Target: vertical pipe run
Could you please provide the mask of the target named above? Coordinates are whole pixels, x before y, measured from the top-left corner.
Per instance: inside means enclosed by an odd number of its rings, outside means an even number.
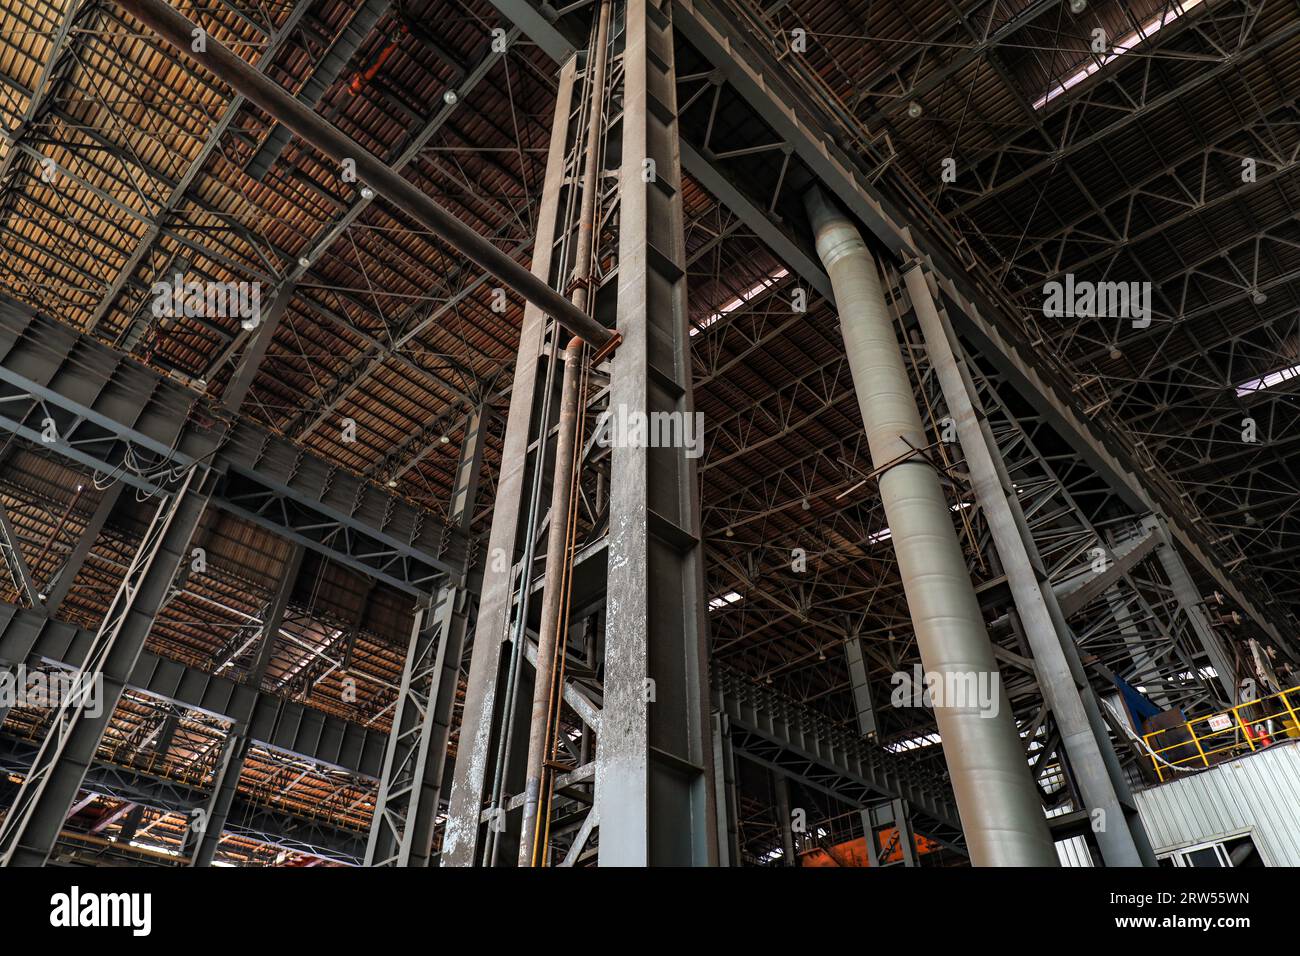
[[[874,260],[853,223],[831,207],[816,186],[805,197],[819,255],[831,279],[850,368],[874,465],[880,469],[879,488],[924,668],[943,687],[992,686],[991,701],[938,700],[933,709],[973,865],[1056,866],[1058,861],[1021,741],[1004,697],[991,647],[939,479],[930,465],[910,452],[927,444],[912,388],[888,312]]]
[[[575,336],[566,349],[556,445],[541,618],[532,705],[519,852],[519,866],[531,866],[537,861],[534,849],[550,714],[556,647],[562,655],[565,635],[559,632],[566,590],[562,585],[567,557],[571,496],[578,466],[574,454],[577,441],[578,402],[583,340]],[[588,88],[590,99],[584,143],[584,171],[573,263],[572,305],[586,313],[591,260],[595,237],[596,202],[599,190],[600,134],[603,122],[605,77],[611,7],[610,0],[601,0],[593,48],[589,52]]]
[[[584,342],[575,336],[570,342],[565,354],[546,555],[544,585],[531,712],[519,852],[519,866],[535,865],[534,848],[548,734],[553,731],[550,720],[556,658],[564,652],[565,637],[560,626],[563,617],[570,509],[575,472],[576,425],[579,412],[579,386]]]

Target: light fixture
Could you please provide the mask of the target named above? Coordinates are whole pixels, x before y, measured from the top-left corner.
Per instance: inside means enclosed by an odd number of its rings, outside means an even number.
[[[1112,360],[1117,360],[1121,359],[1123,354],[1121,350],[1117,347],[1113,347],[1110,351],[1109,355]]]
[[[387,482],[387,486],[390,488],[394,488],[398,485],[396,479],[389,479]]]
[[[924,109],[922,105],[917,101],[913,100],[909,104],[907,108],[907,115],[913,119],[918,119],[923,115]]]
[[[1087,0],[1070,0],[1069,7],[1072,14],[1078,15],[1084,12],[1088,8]]]
[[[734,537],[734,531],[729,527],[725,529],[725,535],[728,539]]]
[[[1251,293],[1251,301],[1256,305],[1263,305],[1267,300],[1267,294],[1260,290],[1256,289]]]
[[[448,444],[450,441],[449,435],[443,434],[439,440],[441,444]]]
[[[443,95],[444,103],[449,106],[455,105],[458,101],[458,95],[454,89],[448,89]]]
[[[804,498],[801,503],[802,510],[809,511],[811,506],[809,500],[806,498]]]
[[[368,186],[363,186],[360,191],[362,198],[366,200],[370,200],[374,198],[375,194],[372,188]]]
[[[298,265],[304,269],[310,267],[311,261],[306,255],[298,257]]]

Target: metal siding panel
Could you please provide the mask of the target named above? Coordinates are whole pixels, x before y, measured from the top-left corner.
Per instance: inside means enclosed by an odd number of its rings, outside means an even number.
[[[1286,741],[1228,763],[1136,793],[1138,809],[1159,854],[1195,843],[1219,840],[1249,830],[1267,866],[1300,866],[1300,741]]]

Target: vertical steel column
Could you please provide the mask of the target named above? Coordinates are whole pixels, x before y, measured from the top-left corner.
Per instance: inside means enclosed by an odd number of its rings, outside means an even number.
[[[975,684],[984,675],[998,675],[991,645],[939,480],[931,465],[914,452],[927,444],[913,390],[887,308],[874,261],[853,222],[830,206],[816,186],[806,198],[818,252],[831,278],[847,355],[896,556],[923,664],[946,687]],[[994,680],[994,701],[946,701],[933,709],[973,865],[1057,865],[1057,858],[1020,738],[999,680]]]
[[[891,802],[891,810],[895,827],[897,831],[902,858],[902,864],[906,867],[918,867],[919,863],[915,842],[915,836],[910,819],[906,802],[901,799],[896,799]]]
[[[574,451],[578,442],[579,398],[583,343],[576,337],[566,347],[554,463],[544,586],[532,702],[520,836],[519,865],[533,865],[538,855],[534,853],[538,809],[545,772],[545,752],[556,729],[550,726],[556,647],[563,656],[566,637],[559,624],[567,617],[565,586],[571,499],[574,482],[578,481]],[[604,120],[605,71],[607,62],[611,0],[601,0],[594,45],[589,54],[588,123],[584,139],[584,162],[579,219],[572,267],[573,303],[588,311],[592,255],[596,231],[597,197],[600,190],[600,136]]]
[[[1161,543],[1157,550],[1157,556],[1169,580],[1180,610],[1185,615],[1196,638],[1216,672],[1217,681],[1224,692],[1224,701],[1229,704],[1237,703],[1235,668],[1231,658],[1221,639],[1210,624],[1203,605],[1203,599],[1179,554],[1163,518],[1148,515],[1141,524],[1158,535]]]
[[[232,723],[214,779],[214,787],[205,811],[199,819],[202,826],[191,828],[186,840],[191,856],[191,866],[210,867],[220,843],[251,743],[247,732],[262,689],[262,681],[278,638],[281,626],[299,574],[304,554],[302,546],[293,544],[286,570],[266,615],[255,659],[242,686],[232,704]]]
[[[468,624],[469,596],[463,580],[444,582],[431,606],[416,611],[366,852],[366,866],[429,866],[445,768],[446,755]],[[480,406],[469,415],[462,443],[449,510],[449,524],[468,534],[474,516],[486,437],[486,415]]]
[[[0,830],[0,865],[42,866],[48,858],[127,682],[210,497],[215,476],[206,469],[191,468],[178,488],[162,501],[96,635],[79,674],[79,690],[62,703],[16,799]],[[97,697],[98,710],[87,705],[96,702],[90,695]]]
[[[739,811],[737,789],[735,756],[731,736],[729,717],[724,713],[714,713],[712,717],[713,733],[714,783],[717,811],[719,843],[719,865],[725,867],[738,867],[742,865],[738,829]]]
[[[877,724],[865,658],[860,637],[848,637],[843,646],[857,718],[859,733],[866,738],[875,739],[877,735]]]
[[[687,449],[614,446],[611,461],[603,731],[598,743],[596,789],[600,820],[600,865],[711,865],[717,857],[707,679],[707,634],[696,466]],[[623,339],[611,363],[610,413],[626,417],[668,413],[683,420],[694,414],[691,374],[671,3],[666,0],[629,0],[623,7],[623,105],[620,155],[617,328]]]
[[[790,802],[788,780],[783,774],[773,771],[771,777],[774,791],[775,805],[778,829],[781,836],[783,853],[782,867],[795,867],[797,863],[796,847],[794,839],[792,807]]]
[[[545,436],[537,435],[537,409],[550,397],[543,395],[545,375],[541,375],[548,320],[542,309],[530,302],[525,307],[494,504],[487,559],[473,644],[440,866],[472,866],[478,862],[484,804],[488,794],[493,746],[501,732],[501,693],[515,607],[513,585],[516,565],[526,536],[527,496],[534,470],[544,465]],[[564,190],[570,187],[566,161],[573,117],[576,60],[570,59],[561,70],[532,263],[533,275],[552,283],[559,266],[560,227],[559,218]]]
[[[924,339],[930,363],[937,377],[950,415],[953,419],[974,490],[1000,558],[1032,653],[1039,685],[1056,723],[1086,810],[1103,812],[1097,838],[1108,866],[1154,865],[1155,861],[1074,644],[1005,467],[993,450],[996,446],[971,380],[957,357],[960,349],[944,309],[937,304],[925,270],[918,262],[905,272],[906,287]]]

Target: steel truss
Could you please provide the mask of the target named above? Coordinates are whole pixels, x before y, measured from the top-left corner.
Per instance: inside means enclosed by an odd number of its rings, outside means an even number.
[[[78,672],[74,691],[60,703],[56,715],[17,797],[0,830],[0,866],[45,864],[114,710],[141,653],[156,614],[182,561],[188,556],[188,545],[211,495],[212,477],[205,467],[191,465],[174,487],[164,493],[152,522],[123,579]]]
[[[443,574],[459,572],[465,549],[464,535],[444,531],[432,514],[242,418],[231,423],[203,397],[112,348],[56,322],[11,305],[0,305],[0,427],[96,472],[150,493],[161,487],[157,475],[202,463],[220,474],[213,501],[219,507],[411,594],[429,594]]]
[[[463,580],[447,582],[429,605],[416,611],[366,852],[366,866],[429,866],[433,851],[434,823],[440,809],[446,756],[460,679],[472,598]],[[463,441],[449,513],[453,526],[467,532],[474,517],[486,437],[486,419],[482,408],[472,413]]]

